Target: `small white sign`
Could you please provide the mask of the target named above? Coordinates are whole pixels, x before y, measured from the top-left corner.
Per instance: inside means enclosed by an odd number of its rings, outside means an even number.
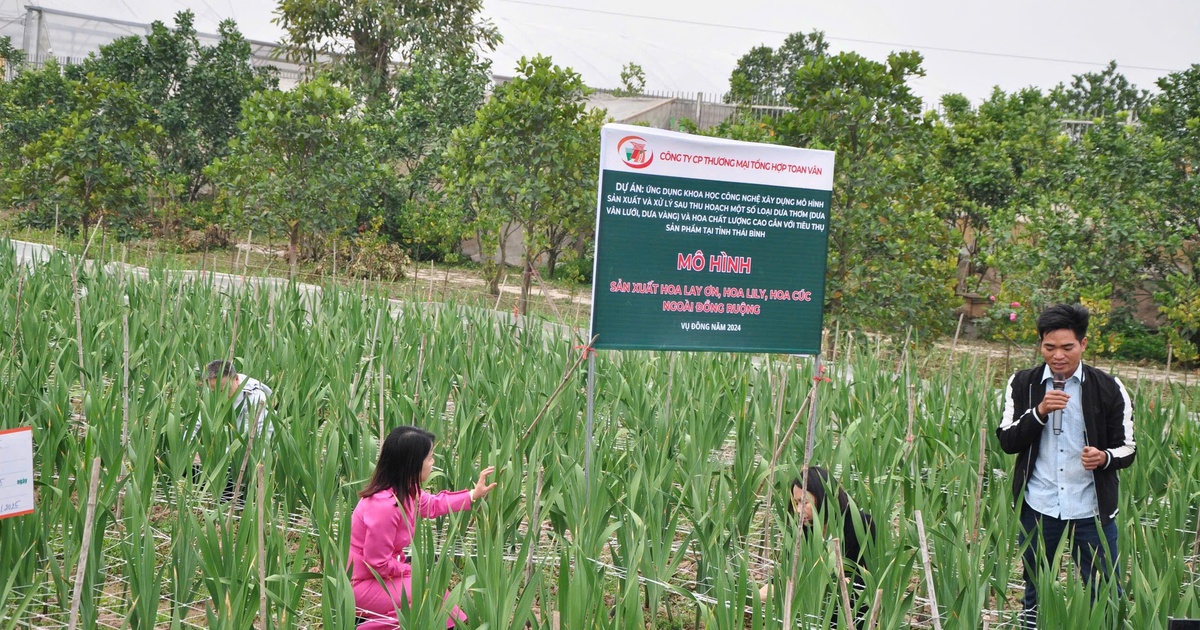
[[[0,519],[28,514],[34,512],[33,444],[31,427],[21,427],[16,429],[0,430]]]

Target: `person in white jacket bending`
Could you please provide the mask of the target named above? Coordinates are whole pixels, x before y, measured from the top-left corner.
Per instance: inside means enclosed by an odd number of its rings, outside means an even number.
[[[237,372],[232,362],[227,360],[214,360],[207,364],[204,375],[208,386],[214,391],[226,391],[233,400],[232,407],[236,414],[236,429],[243,438],[247,451],[247,459],[255,441],[262,439],[269,442],[273,434],[273,427],[267,422],[268,408],[268,399],[272,392],[270,387],[256,379]],[[242,466],[236,469],[231,466],[230,473],[222,499],[227,500],[241,495],[239,480],[245,473],[246,461],[242,461]],[[199,433],[202,420],[198,417],[195,430]],[[194,475],[199,476],[199,461],[194,467]],[[256,419],[252,426],[248,420],[252,417]]]

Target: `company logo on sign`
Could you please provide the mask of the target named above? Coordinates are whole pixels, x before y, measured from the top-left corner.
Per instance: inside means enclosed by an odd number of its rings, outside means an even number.
[[[653,160],[653,153],[647,149],[647,143],[644,138],[636,136],[626,136],[619,141],[617,147],[617,152],[619,157],[625,165],[635,169],[641,169],[650,165]]]

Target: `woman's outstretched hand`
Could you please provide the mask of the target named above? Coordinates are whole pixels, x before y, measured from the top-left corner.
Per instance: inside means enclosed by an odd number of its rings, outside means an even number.
[[[497,486],[496,481],[488,485],[486,478],[496,471],[494,466],[489,466],[480,473],[476,486],[470,492],[470,497],[472,501],[477,501],[484,498],[492,490]]]

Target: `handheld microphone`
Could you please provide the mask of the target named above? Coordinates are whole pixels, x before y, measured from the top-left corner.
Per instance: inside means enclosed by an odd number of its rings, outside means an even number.
[[[1051,413],[1052,428],[1055,435],[1061,435],[1062,431],[1062,422],[1063,410],[1056,410]],[[1065,389],[1065,375],[1058,374],[1054,374],[1052,386],[1054,390],[1061,391]]]

